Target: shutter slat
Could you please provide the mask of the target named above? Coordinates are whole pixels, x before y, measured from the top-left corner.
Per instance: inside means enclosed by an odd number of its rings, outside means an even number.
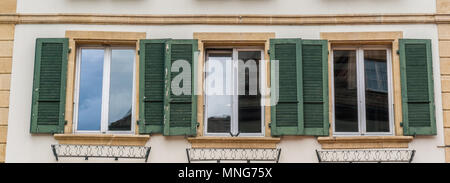
[[[299,135],[303,132],[302,120],[303,104],[301,101],[300,103],[302,90],[301,70],[302,64],[301,51],[301,39],[270,39],[270,61],[278,61],[278,103],[277,103],[271,107],[271,136],[292,135]],[[271,83],[272,88],[271,89],[271,97],[274,98],[276,92],[274,87],[275,83]],[[276,82],[272,79],[275,77],[273,69],[271,73],[271,82]],[[271,67],[276,66],[272,64]]]
[[[197,119],[197,108],[196,97],[194,94],[194,78],[193,73],[195,72],[196,60],[194,60],[194,53],[197,49],[197,40],[169,40],[169,54],[170,59],[166,59],[166,65],[165,70],[169,72],[166,75],[165,88],[167,92],[165,97],[164,127],[164,135],[181,135],[194,136],[196,135]],[[185,94],[175,95],[171,89],[172,80],[184,71],[180,70],[182,72],[171,72],[171,65],[178,60],[183,60],[189,62],[191,69],[191,80],[181,82],[184,84],[190,85],[191,91],[190,95]],[[186,87],[181,85],[180,88],[184,88]]]
[[[186,127],[186,128],[190,127],[191,119],[191,113],[192,111],[191,106],[192,100],[191,95],[176,95],[172,92],[170,92],[170,126],[173,127]],[[178,60],[185,60],[192,64],[192,44],[171,44],[171,65]],[[172,72],[170,80],[171,81],[180,73],[176,73]],[[186,102],[186,104],[176,104],[176,102]]]
[[[329,126],[328,113],[328,62],[328,43],[324,40],[302,40],[303,82],[303,94],[304,110],[303,115],[304,135],[311,135],[324,136],[328,135]]]
[[[293,102],[297,101],[297,73],[295,65],[297,61],[296,54],[296,43],[291,43],[289,44],[275,44],[274,52],[275,56],[274,60],[279,60],[279,68],[281,72],[279,72],[279,83],[280,81],[279,90],[279,102]],[[280,123],[284,123],[281,120]]]
[[[140,40],[140,51],[141,49],[140,60],[140,115],[141,123],[139,123],[139,130],[141,134],[159,133],[163,133],[164,111],[164,74],[166,54],[166,45],[167,40]]]
[[[64,133],[64,128],[65,96],[68,46],[68,39],[64,38],[48,38],[44,39],[36,39],[36,52],[35,61],[33,91],[31,124],[30,133]]]
[[[402,85],[402,97],[403,123],[404,135],[435,135],[436,133],[434,103],[432,68],[431,45],[431,40],[402,39],[399,41],[400,47],[401,75]]]
[[[275,60],[279,60],[279,68],[281,72],[279,72],[279,103],[277,106],[276,121],[277,119],[277,127],[298,127],[298,119],[297,112],[298,108],[297,93],[297,73],[295,65],[297,64],[297,60],[296,51],[297,44],[293,43],[288,44],[275,44]],[[294,103],[287,103],[289,102],[296,102]]]
[[[272,39],[270,42],[270,59],[279,61],[279,84],[279,99],[276,105],[272,106],[271,113],[272,118],[271,131],[273,136],[288,135],[306,135],[325,136],[329,134],[328,107],[328,44],[326,40],[278,39]],[[274,74],[270,77],[274,78]]]

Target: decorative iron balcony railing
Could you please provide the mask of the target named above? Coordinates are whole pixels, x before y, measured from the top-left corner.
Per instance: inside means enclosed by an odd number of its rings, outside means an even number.
[[[112,158],[116,160],[120,158],[131,159],[144,159],[146,163],[150,153],[151,147],[139,146],[118,146],[96,145],[82,145],[60,144],[51,145],[53,153],[57,161],[61,158],[67,157],[78,158],[85,158],[86,161],[89,158]]]
[[[410,163],[413,159],[416,150],[402,149],[347,149],[345,150],[316,150],[317,157],[319,162],[323,163],[324,162],[339,162],[343,163],[348,162],[348,163],[359,162],[379,162],[377,163],[386,162],[405,162]]]
[[[249,163],[253,161],[264,161],[278,163],[281,153],[281,149],[269,148],[254,148],[250,149],[240,148],[188,148],[186,149],[188,161],[189,163],[197,161],[205,162],[210,161],[219,163],[222,161],[241,161]]]

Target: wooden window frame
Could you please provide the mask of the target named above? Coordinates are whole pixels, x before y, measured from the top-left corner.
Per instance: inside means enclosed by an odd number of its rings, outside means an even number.
[[[239,95],[236,95],[238,87],[235,86],[239,83],[237,81],[238,73],[236,72],[237,66],[238,55],[240,51],[261,51],[261,58],[264,58],[264,49],[257,47],[251,48],[253,47],[247,47],[229,47],[223,49],[230,49],[232,56],[232,63],[233,69],[232,73],[234,80],[230,83],[234,86],[233,93],[236,94],[232,96],[232,114],[230,124],[230,130],[233,135],[238,134],[243,137],[264,137],[266,132],[265,131],[265,107],[261,107],[261,133],[238,133],[239,127],[238,129],[239,123],[238,118],[239,114],[238,109]],[[208,111],[206,107],[204,109],[204,132],[204,136],[232,136],[228,133],[215,133],[207,131],[208,121],[206,115]],[[258,69],[260,69],[259,83],[267,83],[266,80],[268,77],[266,71],[265,65],[261,64]],[[205,50],[205,58],[204,63],[208,58],[208,53],[216,51],[213,50]],[[204,106],[206,106],[207,97],[208,96],[204,95]],[[264,97],[261,97],[260,99],[262,103],[266,103]],[[206,72],[201,76],[206,78]],[[205,91],[207,89],[205,85],[204,87]],[[216,46],[211,48],[217,48]]]
[[[409,143],[413,140],[413,136],[403,136],[403,129],[400,124],[402,121],[402,103],[401,88],[400,65],[400,60],[399,55],[395,53],[399,48],[399,39],[403,38],[403,32],[399,31],[395,32],[320,32],[320,38],[328,40],[328,45],[329,53],[331,53],[332,45],[390,45],[392,49],[391,59],[392,61],[392,74],[394,117],[394,126],[395,130],[393,136],[364,136],[342,137],[333,137],[333,128],[329,128],[330,132],[328,137],[318,137],[317,140],[321,144],[323,149],[344,149],[367,148],[407,148]],[[329,105],[330,113],[329,118],[331,123],[333,118],[332,113],[332,105]],[[331,74],[331,69],[329,69],[329,86],[332,86]],[[329,65],[332,64],[331,54],[329,54]],[[331,90],[329,90],[329,96],[332,96]],[[332,102],[332,97],[329,97],[329,101]]]
[[[145,32],[118,32],[96,31],[72,31],[68,30],[65,34],[65,37],[69,38],[69,49],[71,50],[68,56],[68,64],[66,90],[66,96],[65,119],[67,122],[65,126],[64,134],[55,134],[54,138],[62,144],[76,144],[115,145],[128,145],[132,144],[137,145],[145,145],[150,137],[149,135],[139,135],[139,130],[136,121],[132,121],[132,125],[135,127],[134,134],[75,134],[73,129],[74,125],[73,121],[74,111],[74,107],[73,103],[74,99],[74,92],[76,72],[76,51],[78,46],[83,45],[112,45],[131,46],[136,48],[135,65],[136,69],[135,76],[135,97],[132,99],[136,101],[134,109],[136,120],[138,120],[139,114],[139,40],[148,38]]]
[[[135,108],[138,101],[132,100],[132,105],[131,128],[129,131],[114,131],[108,130],[108,121],[106,120],[109,113],[110,112],[105,109],[109,109],[110,97],[110,76],[111,72],[112,52],[114,50],[135,50],[135,48],[131,46],[117,46],[111,45],[103,46],[81,45],[76,50],[77,54],[75,70],[76,74],[75,79],[74,95],[74,99],[73,103],[74,105],[73,118],[74,116],[73,123],[74,123],[73,128],[74,133],[83,133],[122,134],[134,134],[137,125],[133,125],[133,122],[136,121],[136,110]],[[101,114],[100,129],[99,131],[85,130],[77,130],[78,126],[78,114],[80,85],[81,67],[81,49],[103,49],[105,57],[103,59],[104,61],[103,65],[102,94]],[[132,93],[132,99],[134,99],[137,92],[136,83],[136,77],[133,78]],[[134,58],[133,69],[133,75],[136,76],[136,58]]]
[[[394,117],[393,102],[393,98],[392,71],[392,48],[388,45],[359,45],[343,46],[338,45],[331,48],[330,57],[332,59],[330,62],[330,77],[332,81],[329,83],[331,84],[329,89],[331,92],[330,99],[333,112],[331,112],[332,116],[331,125],[333,136],[390,136],[394,135]],[[334,82],[334,60],[333,56],[334,50],[352,50],[356,51],[356,59],[357,79],[357,85],[356,83],[358,89],[363,89],[364,87],[363,82],[365,85],[364,69],[359,62],[364,61],[363,55],[363,51],[368,50],[386,50],[387,63],[387,70],[388,100],[389,122],[389,132],[367,132],[366,129],[367,121],[365,116],[366,112],[365,99],[361,97],[365,95],[364,90],[358,90],[358,101],[362,101],[363,103],[358,102],[358,132],[335,132],[335,119]]]
[[[207,47],[216,46],[237,46],[264,46],[264,59],[269,60],[270,58],[268,52],[270,44],[269,40],[272,38],[275,38],[275,33],[269,32],[257,32],[259,33],[249,32],[244,33],[238,32],[227,32],[229,33],[221,32],[195,32],[193,35],[194,39],[198,39],[199,58],[199,62],[197,71],[198,79],[197,91],[199,92],[199,96],[197,99],[197,118],[200,124],[197,129],[197,136],[204,136],[204,94],[203,87],[205,79],[203,75],[204,67],[205,52]],[[265,118],[265,130],[265,137],[271,137],[270,132],[269,124],[270,120],[270,106],[265,106],[264,112]],[[270,71],[270,67],[266,66],[266,81],[267,87],[270,83]],[[265,102],[270,102],[269,97]]]
[[[188,139],[192,147],[213,148],[263,148],[261,147],[270,148],[275,148],[277,143],[279,143],[280,138],[273,138],[271,135],[269,126],[270,120],[270,106],[265,106],[264,120],[265,118],[264,126],[265,135],[260,137],[216,137],[204,136],[204,100],[203,89],[204,79],[203,75],[205,52],[205,47],[218,46],[216,47],[225,46],[236,46],[234,47],[243,46],[260,46],[264,47],[264,60],[270,60],[268,52],[270,45],[269,39],[275,38],[275,33],[271,32],[195,32],[193,35],[194,39],[198,39],[199,61],[197,72],[198,79],[197,90],[199,94],[197,98],[197,118],[199,122],[199,125],[197,129],[197,137],[189,138]],[[270,84],[270,67],[266,64],[266,83],[268,87]],[[270,97],[266,97],[266,105],[270,101]]]

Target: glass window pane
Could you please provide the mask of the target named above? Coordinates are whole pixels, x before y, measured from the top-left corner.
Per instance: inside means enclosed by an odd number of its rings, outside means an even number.
[[[335,132],[359,132],[358,123],[358,113],[357,90],[357,83],[356,60],[356,51],[352,50],[333,50],[334,70],[334,89],[335,97],[334,101],[335,109]]]
[[[103,69],[104,55],[104,49],[82,49],[81,54],[79,90],[78,118],[78,123],[77,130],[100,131],[101,118],[102,96]]]
[[[108,129],[111,131],[130,131],[131,129],[132,106],[133,94],[133,75],[135,55],[135,50],[113,49],[112,53],[110,71],[110,81],[109,102],[108,125]]]
[[[261,117],[261,96],[258,91],[259,85],[259,62],[261,59],[261,51],[239,51],[238,55],[238,59],[243,61],[245,65],[239,65],[239,83],[243,83],[238,90],[245,89],[239,95],[238,109],[239,123],[239,133],[261,133],[262,120]]]
[[[386,61],[387,55],[386,50],[364,50],[365,79],[365,94],[366,116],[366,132],[389,132],[389,117],[388,102],[387,59]]]
[[[229,133],[231,128],[232,102],[233,97],[229,91],[231,88],[230,84],[226,84],[231,82],[231,73],[226,73],[227,70],[231,71],[232,66],[231,62],[232,56],[231,52],[229,53],[208,53],[208,62],[206,70],[208,71],[206,74],[206,97],[207,123],[207,133]]]

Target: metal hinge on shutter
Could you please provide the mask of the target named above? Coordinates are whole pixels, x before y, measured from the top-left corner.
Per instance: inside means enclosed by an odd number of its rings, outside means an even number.
[[[396,51],[397,55],[400,55],[400,50],[398,50]]]
[[[73,49],[69,48],[68,51],[68,53],[71,53],[71,50]]]

